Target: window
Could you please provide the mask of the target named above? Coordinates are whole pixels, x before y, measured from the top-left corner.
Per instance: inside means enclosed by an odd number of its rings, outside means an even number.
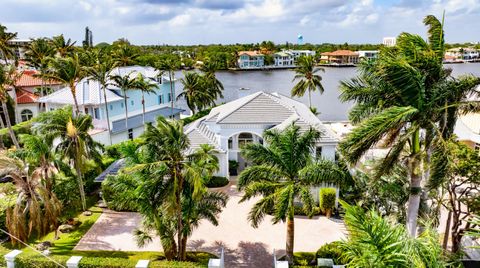
[[[232,149],[233,147],[233,142],[232,138],[229,138],[228,143],[228,149]]]
[[[163,97],[164,96],[160,94],[159,96],[158,94],[158,104],[163,104],[164,102]]]
[[[249,143],[253,142],[253,135],[250,133],[240,133],[238,137],[238,144],[239,148],[241,148],[245,145]]]
[[[85,114],[89,114],[89,112],[88,108],[84,108],[84,110]]]
[[[96,119],[100,119],[100,113],[99,108],[94,108],[94,118]]]
[[[128,129],[128,139],[133,140],[133,129]]]
[[[124,108],[124,103],[122,101],[121,106],[121,108]]]
[[[108,105],[110,106],[110,110],[113,110],[113,105]]]
[[[321,158],[322,156],[322,147],[320,146],[318,147],[316,147],[315,154],[316,158]]]
[[[133,106],[134,105],[134,101],[132,99],[131,101],[131,105]]]
[[[172,98],[171,93],[168,93],[168,102],[171,102],[172,100]]]
[[[21,111],[21,119],[23,123],[23,121],[27,121],[29,120],[33,117],[33,113],[32,111],[28,109],[25,109]]]

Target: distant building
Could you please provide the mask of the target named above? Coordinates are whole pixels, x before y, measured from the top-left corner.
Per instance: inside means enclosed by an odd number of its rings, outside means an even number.
[[[303,35],[302,34],[298,34],[297,39],[297,44],[299,45],[303,45],[303,40],[304,42]]]
[[[480,54],[478,50],[473,48],[463,48],[459,47],[461,48],[456,48],[448,49],[445,53],[445,59],[452,59],[465,60],[469,60],[478,59],[480,56]]]
[[[374,50],[371,50],[367,51],[357,51],[357,52],[359,55],[359,59],[362,60],[362,59],[369,60],[378,58],[379,52],[380,51]]]
[[[396,37],[384,37],[383,40],[382,44],[388,47],[392,47],[396,45]]]
[[[93,36],[92,31],[88,28],[90,27],[86,27],[85,30],[85,38],[83,42],[82,42],[84,47],[92,47],[93,45]]]
[[[293,53],[292,53],[288,51],[282,51],[273,54],[274,60],[274,66],[279,67],[293,67],[295,66],[294,62],[295,62]]]
[[[287,50],[287,52],[289,52],[293,54],[294,59],[295,63],[300,57],[305,56],[315,56],[316,52],[311,50]]]
[[[92,137],[97,141],[104,144],[108,144],[110,135],[113,144],[129,139],[135,138],[142,134],[144,129],[142,111],[141,90],[130,90],[126,92],[128,113],[128,119],[125,118],[125,104],[122,90],[110,84],[106,90],[107,105],[105,105],[103,91],[97,81],[88,79],[88,77],[81,80],[76,87],[76,97],[81,112],[92,116],[94,128],[91,132]],[[145,118],[145,122],[154,122],[158,116],[179,118],[179,115],[183,110],[177,108],[171,109],[172,101],[175,107],[175,94],[172,96],[170,92],[170,84],[174,81],[169,81],[167,77],[161,76],[159,72],[150,67],[133,66],[116,68],[112,70],[113,74],[136,76],[140,73],[158,86],[154,93],[146,93],[145,98],[145,105],[146,109]],[[69,88],[65,87],[49,95],[39,98],[37,102],[45,104],[47,110],[54,110],[64,106],[74,104],[73,97]],[[108,109],[110,120],[107,120],[106,113],[106,109]],[[108,125],[110,125],[111,133],[108,133]],[[128,120],[128,130],[127,128],[125,120]]]
[[[25,59],[25,52],[27,51],[29,44],[33,41],[29,39],[15,39],[8,42],[8,44],[12,46],[14,49],[15,54],[17,58],[18,59],[23,60],[21,59]]]
[[[321,53],[321,61],[324,61],[325,63],[332,64],[340,64],[338,65],[347,64],[357,64],[359,61],[359,53],[348,50],[336,50],[338,51],[331,52],[327,52]]]
[[[238,67],[242,69],[246,69],[253,68],[253,69],[258,68],[263,68],[264,66],[264,60],[265,56],[259,52],[257,51],[239,51],[238,54],[239,58],[238,59]]]

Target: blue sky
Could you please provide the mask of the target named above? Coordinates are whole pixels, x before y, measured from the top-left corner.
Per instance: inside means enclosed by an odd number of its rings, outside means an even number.
[[[51,0],[0,0],[0,23],[19,33],[19,38],[31,38],[61,34],[80,42],[83,38],[85,26],[89,26],[94,36],[94,43],[105,41],[111,42],[121,37],[125,37],[135,44],[176,44],[247,43],[271,40],[277,43],[294,42],[299,33],[303,34],[305,42],[318,43],[380,43],[384,36],[395,36],[404,31],[425,35],[425,29],[422,24],[422,18],[429,13],[440,17],[445,9],[446,15],[446,42],[480,42],[480,0],[290,0]]]

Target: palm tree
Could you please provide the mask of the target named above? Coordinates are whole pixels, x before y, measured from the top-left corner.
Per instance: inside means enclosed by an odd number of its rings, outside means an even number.
[[[223,98],[223,93],[224,87],[220,80],[218,80],[215,73],[218,71],[218,64],[217,62],[212,60],[208,60],[202,65],[201,70],[204,74],[205,79],[206,83],[206,88],[209,92],[210,95],[215,96],[214,99]]]
[[[174,86],[175,80],[174,75],[175,77],[175,70],[179,69],[179,65],[176,60],[171,58],[167,58],[167,59],[160,61],[156,63],[155,68],[157,70],[162,74],[164,71],[168,72],[170,86],[171,106],[171,116],[173,119],[174,101],[175,95],[175,91]]]
[[[100,163],[101,159],[99,151],[102,147],[98,142],[94,141],[88,132],[93,128],[91,116],[87,115],[79,114],[72,118],[72,110],[70,106],[67,107],[53,111],[40,114],[37,118],[37,123],[33,127],[36,134],[44,137],[48,144],[54,144],[53,140],[56,140],[54,147],[56,152],[75,169],[81,198],[83,211],[87,211],[83,177],[83,169],[87,159],[91,159]]]
[[[45,75],[46,78],[56,80],[61,82],[69,87],[74,101],[75,113],[78,115],[80,112],[76,94],[76,87],[78,83],[86,74],[85,70],[81,64],[79,60],[78,54],[74,54],[70,57],[62,58],[55,58],[50,61],[50,67]]]
[[[135,79],[135,88],[141,91],[142,93],[142,121],[145,129],[145,100],[144,96],[146,92],[148,94],[152,93],[156,94],[157,84],[154,83],[146,79],[145,78],[141,73],[138,73],[137,77]]]
[[[253,206],[247,218],[256,229],[267,213],[273,213],[272,222],[275,224],[282,221],[287,223],[286,250],[288,262],[293,264],[295,200],[300,200],[303,204],[303,210],[311,216],[315,202],[310,191],[311,187],[316,186],[325,181],[338,182],[343,176],[342,171],[332,162],[325,160],[316,161],[311,154],[315,151],[315,143],[320,137],[320,132],[311,128],[301,135],[299,126],[291,125],[282,132],[274,130],[267,130],[264,134],[264,139],[267,146],[259,144],[248,144],[240,151],[246,160],[250,161],[254,164],[247,168],[241,173],[238,181],[239,189],[245,191],[240,203],[257,196],[263,197]]]
[[[55,49],[57,56],[64,58],[71,55],[74,52],[75,48],[75,40],[73,43],[70,37],[67,41],[64,37],[62,33],[61,35],[55,36],[52,38],[51,42]]]
[[[321,83],[322,77],[316,73],[322,71],[322,72],[326,71],[322,68],[315,68],[315,61],[312,55],[308,56],[303,56],[299,58],[298,63],[297,61],[298,66],[295,70],[296,74],[292,82],[299,79],[300,81],[292,88],[291,95],[300,97],[304,95],[306,91],[308,91],[309,97],[309,107],[312,108],[311,99],[311,92],[318,90],[322,95],[324,91],[323,85]]]
[[[130,77],[132,73],[129,73],[123,76],[118,75],[110,76],[113,82],[111,83],[115,86],[121,89],[123,94],[125,110],[125,124],[126,130],[128,133],[128,110],[127,95],[127,91],[131,90],[136,88],[136,85],[135,78],[130,78]]]
[[[177,100],[183,97],[186,101],[188,106],[194,115],[196,110],[200,111],[207,105],[215,101],[214,96],[210,95],[207,91],[204,90],[203,85],[205,84],[204,77],[195,72],[185,72],[184,77],[180,81],[183,86],[183,91],[177,96]]]
[[[438,124],[445,115],[446,108],[450,106],[461,106],[457,98],[446,97],[451,95],[451,89],[446,86],[448,72],[443,69],[442,62],[444,48],[442,24],[433,16],[427,16],[423,22],[429,27],[429,42],[424,41],[420,36],[403,33],[397,38],[397,47],[392,49],[385,48],[375,62],[362,63],[360,77],[347,82],[342,82],[342,99],[346,101],[356,101],[356,106],[351,110],[350,117],[353,123],[361,123],[346,138],[340,145],[341,150],[345,159],[352,164],[357,162],[364,153],[380,141],[391,148],[388,154],[377,168],[379,175],[391,172],[394,163],[405,157],[410,181],[410,193],[407,211],[407,227],[412,236],[416,235],[418,213],[422,189],[421,182],[424,175],[421,165],[424,153],[428,167],[429,155],[432,147],[434,138],[441,139],[443,135],[434,135],[443,131]],[[421,135],[424,131],[426,136],[423,142]]]
[[[139,56],[139,55],[135,49],[131,46],[126,44],[123,44],[118,46],[114,49],[112,57],[114,60],[116,66],[118,66],[122,67],[135,65]]]
[[[99,50],[96,57],[95,62],[93,66],[86,69],[87,72],[90,76],[92,80],[97,81],[100,85],[103,93],[107,123],[107,126],[109,134],[109,141],[110,145],[112,144],[111,133],[110,121],[108,105],[107,95],[106,91],[109,84],[110,78],[110,73],[113,68],[114,64],[111,58],[105,54],[103,50]]]
[[[8,63],[8,59],[15,59],[16,57],[15,53],[10,43],[10,41],[14,40],[17,36],[17,33],[12,33],[7,31],[7,27],[4,26],[0,24],[0,52],[2,55],[6,66]]]
[[[40,169],[34,166],[30,166],[18,159],[0,155],[0,169],[4,175],[10,176],[18,190],[18,195],[13,208],[8,208],[7,211],[6,225],[11,237],[12,244],[15,245],[19,242],[26,242],[30,236],[35,233],[41,237],[58,226],[58,221],[57,219],[60,215],[62,207],[60,202],[57,198],[54,193],[48,191],[45,186],[41,183],[42,175]]]
[[[430,229],[425,230],[418,238],[413,238],[409,236],[408,232],[404,226],[400,224],[393,224],[373,210],[365,211],[361,208],[356,206],[351,206],[341,201],[346,213],[344,218],[346,227],[348,232],[348,240],[340,243],[340,249],[342,253],[341,258],[348,267],[363,267],[367,268],[382,267],[401,267],[405,268],[412,267],[447,267],[444,258],[442,250],[438,241],[438,234],[434,231]]]
[[[14,88],[15,83],[18,79],[19,75],[14,66],[8,65],[4,66],[0,64],[0,101],[2,108],[3,113],[8,130],[13,143],[17,149],[21,147],[19,144],[14,131],[13,130],[8,109],[7,104],[9,97],[7,90],[7,86],[8,87]]]
[[[44,38],[39,38],[32,41],[29,45],[27,50],[25,54],[26,61],[28,62],[28,65],[38,70],[40,73],[39,77],[40,77],[42,81],[41,90],[41,96],[45,95],[44,88],[45,81],[43,76],[47,72],[49,59],[54,55],[54,49],[51,45],[48,39]]]

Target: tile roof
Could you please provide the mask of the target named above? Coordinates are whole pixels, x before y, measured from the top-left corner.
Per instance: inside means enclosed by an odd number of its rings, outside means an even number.
[[[39,97],[33,93],[32,93],[28,91],[17,88],[15,93],[16,95],[16,103],[19,104],[35,103],[36,101]]]
[[[47,86],[50,85],[57,85],[61,84],[60,82],[56,81],[43,81],[39,78],[34,76],[38,73],[37,72],[33,70],[24,70],[21,75],[17,80],[15,83],[16,88],[17,87],[35,87],[40,86],[43,84]]]
[[[249,56],[264,56],[263,54],[257,51],[240,51],[239,50],[238,55],[242,55],[245,54]]]
[[[356,52],[355,52],[348,50],[336,50],[338,51],[330,52],[326,52],[320,54],[323,56],[356,56],[360,55]]]

